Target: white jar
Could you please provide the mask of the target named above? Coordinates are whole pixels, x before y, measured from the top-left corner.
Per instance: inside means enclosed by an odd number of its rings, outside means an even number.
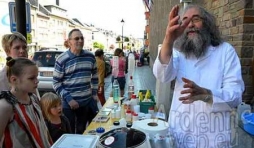
[[[139,118],[137,113],[133,113],[132,116],[132,122],[137,121],[138,121]]]

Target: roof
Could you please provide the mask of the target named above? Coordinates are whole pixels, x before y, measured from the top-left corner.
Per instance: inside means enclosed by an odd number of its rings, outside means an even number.
[[[73,18],[73,20],[82,26],[84,26],[84,24],[80,22],[77,18]]]
[[[38,7],[39,2],[37,1],[39,0],[27,0],[31,3],[30,4],[36,7]]]

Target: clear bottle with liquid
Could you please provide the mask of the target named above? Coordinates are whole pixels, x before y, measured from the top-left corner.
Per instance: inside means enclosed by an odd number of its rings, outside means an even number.
[[[120,89],[118,81],[116,77],[115,76],[113,83],[113,99],[114,103],[118,103],[120,96]]]
[[[128,87],[128,99],[131,99],[132,95],[133,93],[134,95],[134,85],[133,78],[131,75],[129,80]]]

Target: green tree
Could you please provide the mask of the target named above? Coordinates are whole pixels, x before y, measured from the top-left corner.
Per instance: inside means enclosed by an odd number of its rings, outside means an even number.
[[[116,39],[117,42],[120,42],[121,41],[121,37],[119,35]]]
[[[93,44],[93,48],[99,48],[99,43],[98,42],[94,42]]]
[[[104,45],[103,44],[99,44],[99,48],[102,49],[104,49]]]
[[[104,49],[106,47],[104,45],[98,42],[94,42],[93,45],[94,48]]]
[[[125,37],[124,42],[129,42],[130,41],[128,37]]]

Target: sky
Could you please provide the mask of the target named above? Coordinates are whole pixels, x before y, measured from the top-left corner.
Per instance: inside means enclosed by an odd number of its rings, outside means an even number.
[[[122,25],[121,20],[124,20],[123,32],[124,36],[132,36],[136,38],[143,38],[146,23],[145,18],[145,8],[142,0],[59,0],[60,6],[61,7],[67,10],[68,16],[72,18],[77,18],[82,22],[88,24],[92,24],[100,28],[107,30],[111,30],[115,32],[120,35],[122,34]]]

